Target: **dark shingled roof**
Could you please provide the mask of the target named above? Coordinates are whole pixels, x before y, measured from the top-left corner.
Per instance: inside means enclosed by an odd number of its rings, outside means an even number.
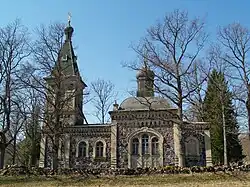
[[[65,28],[64,33],[65,31],[65,40],[63,45],[60,51],[58,59],[52,72],[52,75],[56,73],[56,72],[60,72],[64,74],[62,75],[69,76],[79,76],[85,87],[87,86],[82,80],[80,75],[77,63],[77,58],[75,54],[74,53],[73,45],[72,44],[72,40],[71,40],[74,29],[69,25],[69,26]]]

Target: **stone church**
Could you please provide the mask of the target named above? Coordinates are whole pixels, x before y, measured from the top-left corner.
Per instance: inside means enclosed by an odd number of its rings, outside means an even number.
[[[212,164],[211,159],[211,151],[209,127],[206,123],[198,122],[185,122],[181,127],[177,122],[177,109],[170,106],[169,102],[163,98],[154,96],[154,72],[143,67],[136,75],[137,81],[137,96],[127,98],[119,104],[115,103],[112,110],[109,113],[111,118],[111,122],[107,124],[89,124],[85,122],[84,112],[82,111],[83,95],[83,91],[87,85],[83,82],[78,69],[77,60],[72,45],[72,35],[74,30],[69,23],[65,30],[65,40],[58,59],[58,63],[66,69],[63,73],[66,87],[66,92],[76,89],[81,93],[77,95],[71,100],[72,107],[65,112],[68,118],[63,119],[68,123],[63,128],[63,134],[60,139],[58,156],[59,162],[61,167],[70,168],[91,168],[95,167],[106,168],[124,168],[176,166],[192,166],[196,165],[203,166],[209,166]],[[52,153],[51,144],[49,140],[49,133],[42,136],[39,167],[52,167]],[[44,78],[47,82],[48,86],[53,85],[53,72],[50,77]]]

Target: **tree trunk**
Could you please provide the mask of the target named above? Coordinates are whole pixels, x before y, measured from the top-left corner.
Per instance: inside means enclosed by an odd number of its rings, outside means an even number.
[[[35,140],[32,140],[32,145],[31,150],[32,150],[30,158],[30,164],[29,162],[30,167],[32,167],[36,166],[37,162],[37,149]]]
[[[0,148],[0,169],[3,169],[4,165],[5,151],[6,147],[3,145],[1,145]]]
[[[226,129],[225,114],[225,107],[221,96],[222,111],[222,115],[223,131],[223,150],[224,160],[223,158],[224,162],[224,166],[227,166],[228,165],[227,150],[227,142],[226,133]]]
[[[105,116],[104,109],[102,109],[102,124],[106,123],[105,122]]]
[[[178,123],[180,134],[179,136],[180,140],[180,160],[181,158],[180,162],[180,166],[183,167],[185,166],[185,149],[184,144],[185,146],[185,141],[182,135],[183,121],[183,116],[182,101],[182,96],[181,94],[183,93],[180,93],[179,96],[178,111],[179,125]]]
[[[246,105],[248,116],[247,115],[248,119],[248,132],[250,137],[250,94],[249,92],[247,100]]]
[[[248,117],[247,115],[248,121],[248,137],[250,141],[250,93],[248,90],[248,96],[246,104],[247,111]]]
[[[181,158],[180,162],[180,166],[183,167],[185,166],[185,161],[184,146],[185,144],[184,139],[182,135],[183,119],[182,114],[183,116],[182,109],[183,108],[178,108],[178,113],[179,123],[178,121],[179,125],[178,123],[180,134],[179,136],[180,140],[180,160]]]
[[[184,146],[185,144],[184,139],[182,135],[183,121],[183,97],[181,81],[181,77],[179,75],[179,67],[177,66],[176,68],[177,72],[177,76],[178,76],[177,80],[178,94],[178,111],[177,109],[178,114],[177,114],[179,119],[177,120],[179,120],[179,124],[177,125],[179,125],[180,135],[179,134],[180,142],[180,166],[183,167],[185,166],[185,150],[184,152],[185,148]]]
[[[12,162],[13,166],[16,162],[16,136],[14,137],[13,146],[13,151]]]
[[[58,156],[59,142],[59,138],[57,134],[54,138],[53,151],[53,159],[52,166],[53,170],[57,171],[58,167]]]

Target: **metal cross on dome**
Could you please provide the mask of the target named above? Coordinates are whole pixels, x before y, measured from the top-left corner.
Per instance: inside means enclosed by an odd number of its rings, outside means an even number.
[[[70,27],[71,19],[72,15],[70,14],[72,13],[68,12],[68,24]]]

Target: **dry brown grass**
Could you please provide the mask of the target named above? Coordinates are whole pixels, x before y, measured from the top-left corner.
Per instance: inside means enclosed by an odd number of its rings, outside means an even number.
[[[164,175],[146,176],[128,177],[130,176],[109,177],[94,179],[85,179],[81,177],[56,177],[51,178],[39,177],[0,177],[0,186],[11,187],[17,186],[22,187],[26,186],[29,187],[40,187],[69,186],[86,186],[99,187],[118,186],[122,187],[143,186],[149,187],[153,186],[155,187],[159,186],[184,187],[203,187],[218,186],[222,187],[226,186],[231,187],[237,186],[239,187],[246,186],[250,186],[250,174],[241,173],[236,175],[226,174],[211,174],[207,173],[205,174],[198,174],[190,175],[192,174],[182,175]]]

